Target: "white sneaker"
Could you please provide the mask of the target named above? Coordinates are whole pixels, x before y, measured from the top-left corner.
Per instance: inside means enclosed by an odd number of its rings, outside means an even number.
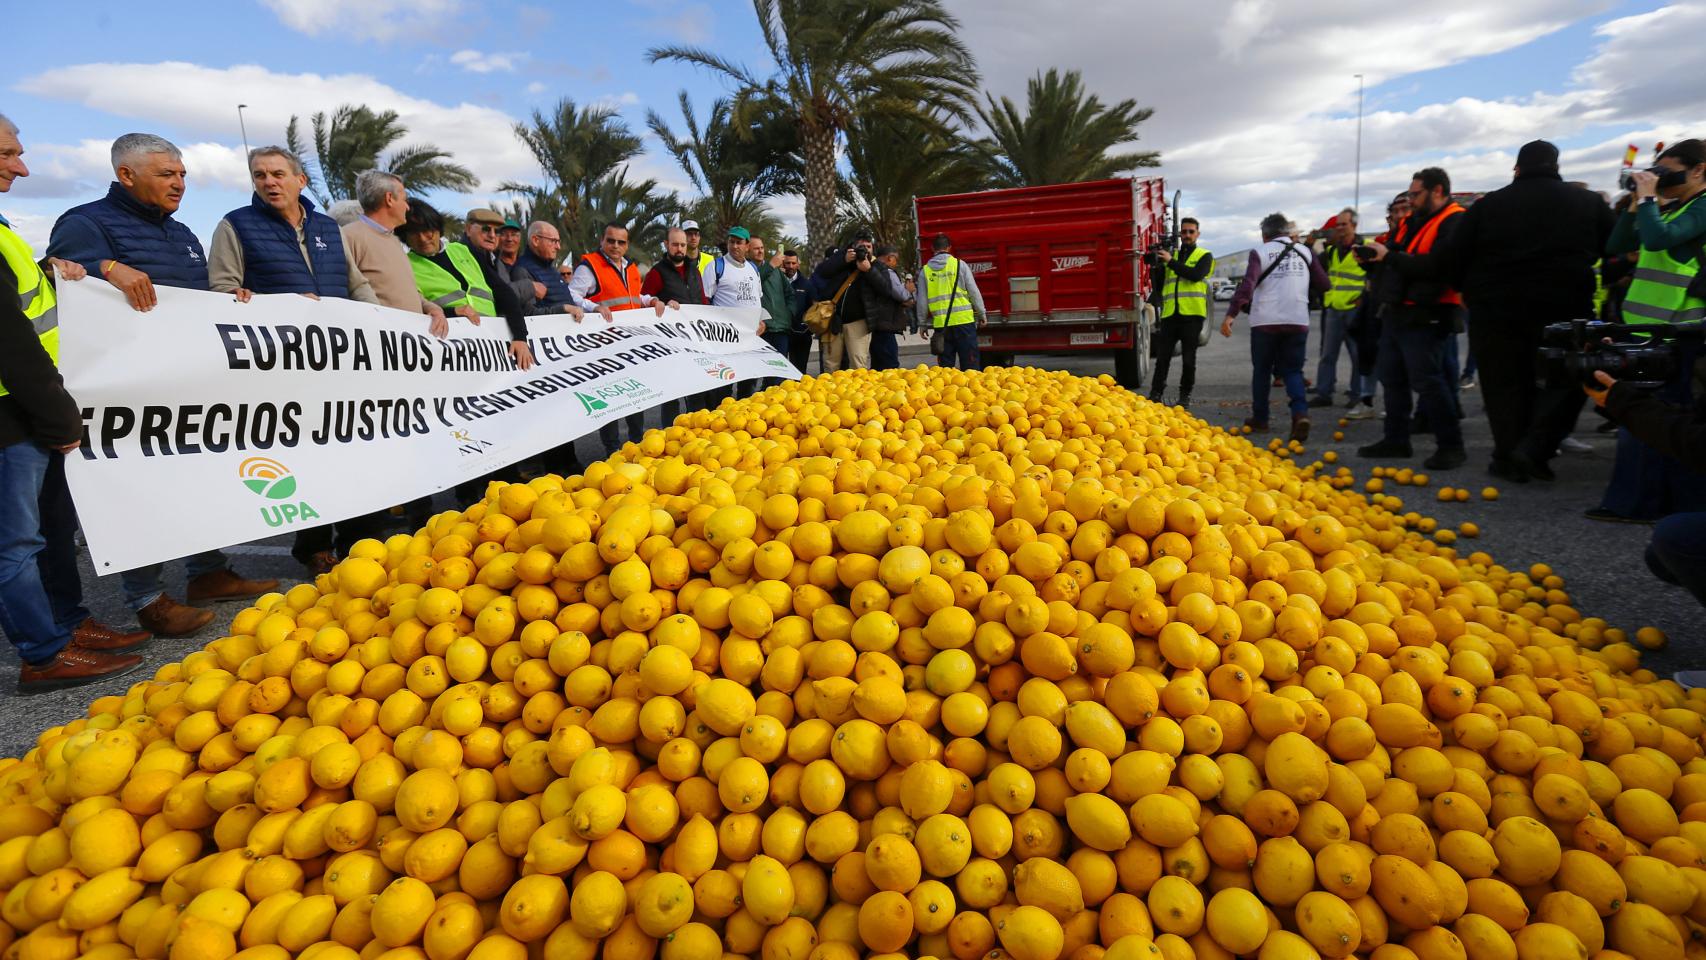
[[[1595,452],[1595,446],[1571,437],[1566,437],[1560,442],[1559,453],[1590,454]]]
[[[1363,403],[1345,414],[1345,418],[1349,420],[1362,420],[1376,418],[1377,412],[1374,406],[1368,403]]]
[[[1686,670],[1673,673],[1673,680],[1686,689],[1706,687],[1706,670]]]

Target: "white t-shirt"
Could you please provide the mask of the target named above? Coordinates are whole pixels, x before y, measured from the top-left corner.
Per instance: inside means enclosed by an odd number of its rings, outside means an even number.
[[[717,258],[705,267],[702,277],[703,289],[707,303],[714,306],[756,308],[762,310],[761,280],[755,266],[749,261],[738,263],[728,258]],[[723,267],[723,274],[720,280],[716,274],[719,262]],[[768,320],[768,315],[761,312],[761,316]]]
[[[1307,327],[1309,323],[1308,304],[1312,250],[1285,237],[1266,242],[1257,249],[1261,269],[1265,271],[1277,260],[1281,260],[1255,288],[1249,311],[1249,323],[1251,327],[1286,325]]]

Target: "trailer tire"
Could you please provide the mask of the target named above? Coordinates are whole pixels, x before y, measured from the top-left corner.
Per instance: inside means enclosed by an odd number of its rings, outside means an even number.
[[[1116,355],[1115,360],[1115,376],[1120,384],[1133,391],[1140,390],[1148,381],[1153,371],[1152,340],[1156,314],[1150,304],[1144,303],[1139,306],[1137,321],[1133,329],[1133,347]]]

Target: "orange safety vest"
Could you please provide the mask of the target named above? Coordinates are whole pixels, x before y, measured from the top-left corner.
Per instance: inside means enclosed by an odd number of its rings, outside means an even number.
[[[1431,251],[1441,225],[1448,218],[1464,213],[1465,209],[1453,201],[1427,221],[1413,238],[1406,240],[1405,234],[1408,230],[1408,219],[1400,226],[1397,242],[1404,245],[1405,252],[1414,255],[1426,255]],[[1461,305],[1462,301],[1461,294],[1455,289],[1447,288],[1446,292],[1441,295],[1436,302],[1442,304]]]
[[[602,253],[583,255],[581,263],[588,266],[594,275],[596,286],[586,294],[586,299],[615,311],[640,308],[642,279],[637,265],[631,260],[627,263],[624,275],[618,275],[614,266]]]

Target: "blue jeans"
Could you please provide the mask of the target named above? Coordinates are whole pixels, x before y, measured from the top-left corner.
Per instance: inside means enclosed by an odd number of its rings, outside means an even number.
[[[1412,392],[1420,395],[1421,412],[1426,416],[1440,449],[1462,449],[1463,441],[1452,393],[1446,382],[1445,363],[1447,341],[1456,342],[1453,333],[1436,325],[1408,324],[1388,318],[1383,323],[1379,352],[1380,381],[1385,388],[1386,404],[1384,440],[1409,444],[1412,407]]]
[[[1346,310],[1324,309],[1320,353],[1315,389],[1319,396],[1332,399],[1336,381],[1336,373],[1341,345],[1347,351],[1350,359],[1349,396],[1359,399],[1372,393],[1372,384],[1365,384],[1360,369],[1360,352],[1357,342],[1348,332],[1348,326],[1358,310],[1354,307]]]
[[[1673,514],[1658,521],[1654,528],[1652,539],[1646,551],[1646,562],[1654,574],[1667,582],[1683,586],[1702,604],[1706,606],[1706,512]]]
[[[973,370],[981,368],[980,354],[977,339],[977,323],[964,323],[945,327],[945,347],[939,361],[941,366],[954,367],[964,370]]]
[[[1290,413],[1295,417],[1307,414],[1308,407],[1302,370],[1306,358],[1307,328],[1286,327],[1282,328],[1254,327],[1250,333],[1250,347],[1253,366],[1252,377],[1252,420],[1259,424],[1267,424],[1269,420],[1269,397],[1272,379],[1277,376],[1283,380],[1288,399]]]
[[[124,571],[120,574],[122,587],[126,602],[134,610],[140,611],[153,603],[164,594],[164,563],[156,563]],[[229,566],[229,560],[224,553],[218,550],[211,550],[185,557],[187,577],[192,580],[202,575],[224,569]]]
[[[872,330],[871,335],[870,352],[872,370],[887,370],[900,367],[897,337],[896,333]]]
[[[63,456],[28,442],[0,448],[0,626],[26,663],[41,665],[53,659],[70,641],[71,631],[90,616],[83,604],[75,547],[76,517],[64,476]]]

